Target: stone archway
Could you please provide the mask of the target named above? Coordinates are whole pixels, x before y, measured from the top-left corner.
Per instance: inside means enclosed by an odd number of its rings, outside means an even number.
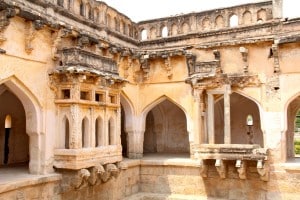
[[[146,126],[144,136],[144,142],[143,149],[144,153],[190,153],[189,136],[187,129],[187,120],[184,112],[176,105],[167,99],[165,99],[149,111],[146,117]]]
[[[287,121],[286,140],[286,155],[288,159],[296,157],[295,156],[294,142],[295,138],[295,120],[298,112],[300,108],[300,95],[296,97],[288,104],[287,111]]]
[[[40,106],[41,107],[36,98],[16,77],[13,76],[7,79],[3,79],[0,83],[0,88],[1,93],[8,91],[11,93],[19,100],[23,107],[25,112],[25,132],[29,137],[29,150],[27,154],[29,155],[29,172],[33,174],[38,174],[42,173],[47,169],[41,168],[41,164],[42,166],[41,160],[42,152],[44,152],[44,146],[42,146],[42,141],[43,139],[40,134],[41,132],[40,130],[42,121],[41,120]]]
[[[18,165],[28,165],[29,159],[29,138],[26,132],[26,120],[25,111],[23,106],[21,102],[8,88],[1,84],[0,104],[0,150],[0,166],[3,165],[11,166]]]
[[[261,123],[259,109],[258,105],[255,102],[248,98],[235,92],[230,95],[230,111],[231,143],[234,144],[258,144],[262,147],[264,147],[264,142],[263,133],[261,129]],[[215,128],[216,144],[223,144],[224,142],[224,99],[220,98],[215,104],[214,116],[215,116]],[[253,125],[249,126],[247,124],[247,118],[250,114],[253,119]]]

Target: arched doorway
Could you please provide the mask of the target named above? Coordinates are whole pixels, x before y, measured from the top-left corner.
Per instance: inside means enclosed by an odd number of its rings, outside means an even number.
[[[258,144],[262,147],[264,147],[263,132],[262,134],[260,119],[260,115],[258,106],[255,102],[248,98],[235,92],[230,95],[230,121],[231,143],[234,144]],[[215,136],[216,144],[224,144],[224,99],[220,97],[215,103],[214,115],[215,127]]]
[[[190,150],[189,139],[187,128],[187,122],[185,114],[177,105],[168,100],[164,100],[149,111],[146,117],[146,126],[144,136],[143,153],[185,153],[189,154]]]
[[[286,154],[288,159],[294,158],[300,156],[300,122],[300,96],[298,96],[288,105],[287,112],[287,122],[286,141],[286,150],[287,154]]]
[[[24,164],[28,165],[29,159],[29,137],[26,132],[26,117],[24,108],[20,100],[7,88],[3,85],[1,85],[0,104],[0,119],[1,123],[0,132],[0,166],[7,165],[15,165]]]
[[[121,138],[122,152],[122,156],[126,157],[128,156],[127,153],[127,134],[125,130],[125,112],[123,107],[121,104]]]

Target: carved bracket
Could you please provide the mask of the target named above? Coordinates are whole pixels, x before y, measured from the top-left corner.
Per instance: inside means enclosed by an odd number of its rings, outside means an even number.
[[[200,175],[205,178],[208,177],[208,167],[202,159],[200,161]]]
[[[166,69],[168,78],[171,79],[173,75],[171,63],[171,57],[167,55],[165,55],[163,56],[165,63],[164,68]]]
[[[188,69],[190,75],[194,73],[195,73],[195,67],[196,57],[195,55],[191,53],[187,53],[186,56],[186,62]]]
[[[269,181],[269,166],[261,160],[258,160],[257,163],[257,170],[260,176],[261,180],[265,181]]]
[[[104,183],[111,179],[112,177],[117,178],[121,171],[122,170],[126,170],[128,167],[125,163],[121,162],[117,162],[119,163],[102,165],[100,164],[95,166],[88,169],[81,169],[77,171],[73,174],[75,172],[69,173],[67,173],[68,176],[72,175],[72,178],[70,178],[63,179],[63,180],[67,181],[62,184],[66,185],[71,186],[71,188],[76,189],[80,189],[84,187],[91,186],[95,185],[99,183]]]
[[[244,47],[240,47],[239,49],[242,56],[242,57],[244,64],[243,71],[244,73],[248,73],[248,64],[249,66],[248,61],[248,49]]]
[[[272,54],[274,61],[274,73],[276,73],[280,72],[279,59],[278,44],[276,43],[277,44],[273,44],[271,48],[272,52]]]
[[[32,42],[34,39],[36,35],[37,30],[40,30],[45,25],[39,20],[37,20],[33,22],[31,21],[27,21],[25,27],[25,50],[27,54],[29,54],[31,53],[33,49]]]
[[[77,172],[75,176],[72,180],[71,185],[72,186],[76,189],[78,189],[82,187],[86,182],[90,176],[90,172],[86,169],[82,169],[78,171]]]
[[[6,39],[4,35],[4,31],[9,24],[9,18],[10,18],[14,17],[17,13],[17,10],[13,8],[7,8],[4,10],[0,11],[0,46],[5,40],[6,42]]]
[[[219,159],[216,159],[215,166],[219,174],[220,178],[225,179],[226,177],[227,172],[227,168],[223,160]]]
[[[146,55],[141,56],[140,61],[140,68],[143,73],[143,78],[144,80],[148,80],[149,78],[150,67],[149,60],[149,55],[145,54]]]
[[[246,162],[241,160],[237,160],[236,163],[237,171],[239,175],[239,178],[242,179],[246,179]]]

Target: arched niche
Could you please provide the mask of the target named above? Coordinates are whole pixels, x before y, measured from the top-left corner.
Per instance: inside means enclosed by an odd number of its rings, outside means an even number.
[[[105,139],[104,136],[104,124],[103,120],[101,116],[97,117],[97,118],[95,122],[95,147],[103,146],[104,144]]]
[[[1,122],[0,137],[0,166],[7,165],[11,166],[23,164],[28,166],[29,158],[29,137],[26,131],[26,117],[25,110],[22,103],[15,94],[8,89],[1,93],[0,98],[0,118]]]
[[[0,80],[1,95],[7,90],[15,96],[21,103],[25,112],[25,131],[29,138],[29,152],[27,152],[29,156],[29,173],[35,174],[44,173],[45,168],[42,168],[41,157],[45,151],[45,147],[40,145],[44,142],[43,141],[44,137],[40,136],[42,124],[41,115],[41,106],[36,98],[21,81],[14,76],[12,76],[5,79]],[[12,124],[14,124],[14,117],[15,116],[11,115],[12,119]],[[4,117],[2,120],[4,125]]]
[[[82,120],[81,126],[82,134],[82,148],[88,148],[90,145],[89,127],[89,121],[87,117],[84,117]]]
[[[230,95],[230,110],[231,144],[258,144],[262,147],[264,147],[264,142],[263,133],[261,129],[261,123],[259,109],[258,105],[250,99],[235,92]],[[219,98],[215,103],[214,115],[215,125],[215,140],[216,144],[224,144],[224,98]],[[253,120],[252,126],[247,120],[249,115],[251,115]]]
[[[143,40],[147,40],[148,39],[148,35],[147,30],[143,29],[141,32],[141,38],[142,42]]]
[[[147,113],[145,121],[145,128],[143,149],[144,153],[184,153],[188,154],[190,151],[189,139],[189,135],[187,129],[187,120],[184,112],[175,104],[169,100],[166,99],[161,102],[155,106]]]
[[[230,16],[229,21],[229,27],[234,27],[238,26],[239,22],[238,16],[235,14],[234,14]]]

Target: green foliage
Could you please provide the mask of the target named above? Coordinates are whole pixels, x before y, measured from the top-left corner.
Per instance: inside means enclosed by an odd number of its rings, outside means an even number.
[[[300,140],[296,140],[295,138],[294,143],[294,147],[295,153],[296,155],[300,155]]]

